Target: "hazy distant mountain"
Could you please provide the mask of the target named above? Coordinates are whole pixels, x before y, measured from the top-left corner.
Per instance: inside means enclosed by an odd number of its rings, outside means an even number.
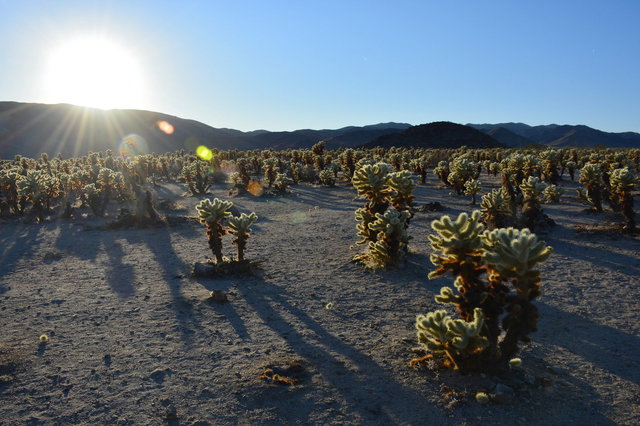
[[[640,134],[632,132],[620,133],[607,133],[584,126],[530,126],[518,123],[460,125],[448,122],[439,122],[415,126],[405,123],[383,123],[359,127],[351,126],[338,129],[312,130],[308,129],[285,132],[273,132],[262,130],[247,132],[224,128],[215,128],[199,122],[156,112],[137,110],[103,110],[80,107],[66,104],[50,105],[30,103],[0,102],[0,158],[11,158],[17,154],[34,157],[46,152],[51,156],[61,153],[66,157],[83,155],[90,151],[118,150],[123,137],[132,134],[140,136],[147,146],[140,151],[161,153],[184,149],[192,152],[199,145],[226,150],[310,148],[315,143],[324,140],[329,148],[364,146],[396,146],[455,147],[466,145],[470,147],[511,146],[520,147],[535,143],[553,146],[582,146],[640,147]],[[165,122],[172,124],[173,132],[162,131],[158,123]]]
[[[107,111],[64,104],[54,105],[0,102],[0,158],[10,158],[17,154],[33,157],[45,152],[51,156],[61,152],[65,157],[85,154],[90,151],[117,150],[123,137],[129,134],[137,134],[146,140],[149,152],[167,152],[184,148],[193,149],[200,144],[206,144],[215,139],[223,145],[228,146],[227,141],[234,140],[244,133],[231,129],[216,129],[196,121],[154,112],[134,110],[115,110]],[[164,121],[173,125],[173,133],[168,134],[160,130],[157,123]]]
[[[499,128],[503,128],[531,141],[538,144],[557,147],[593,147],[599,145],[609,147],[640,147],[640,134],[632,132],[616,133],[605,132],[583,125],[556,125],[556,124],[536,126],[531,126],[521,123],[500,123],[498,124],[467,124],[470,126],[489,134]]]
[[[472,148],[499,147],[505,146],[490,136],[474,128],[459,124],[448,122],[435,122],[411,127],[407,129],[396,133],[385,135],[363,145],[363,147],[369,148],[376,147],[411,147],[434,148],[457,148],[461,146],[466,146]]]
[[[538,145],[530,140],[507,129],[503,127],[497,127],[491,130],[484,132],[506,146],[516,148],[526,147],[532,145]]]
[[[385,123],[361,127],[352,126],[334,130],[298,130],[290,132],[271,132],[264,130],[245,132],[233,129],[215,128],[199,122],[156,112],[137,110],[111,110],[107,111],[64,104],[50,105],[30,103],[0,102],[0,158],[11,158],[17,154],[34,157],[44,152],[52,156],[60,152],[66,157],[86,154],[90,151],[101,151],[109,149],[117,152],[122,138],[129,134],[140,135],[147,143],[147,152],[161,153],[184,149],[192,151],[199,145],[205,145],[211,148],[248,150],[271,148],[275,149],[308,148],[322,140],[327,140],[328,146],[354,146],[374,139],[382,134],[398,131],[411,125],[403,123]],[[163,121],[170,123],[174,133],[164,133],[157,124]]]
[[[357,128],[325,140],[326,145],[328,149],[346,148],[350,148],[367,143],[381,136],[399,132],[412,126],[406,123],[382,123],[382,124],[366,126],[362,128]]]

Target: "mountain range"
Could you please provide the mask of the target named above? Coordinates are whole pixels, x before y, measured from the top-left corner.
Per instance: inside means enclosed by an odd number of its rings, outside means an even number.
[[[608,133],[585,126],[554,125],[530,126],[521,123],[477,124],[464,125],[446,122],[438,122],[413,126],[407,123],[389,123],[318,130],[308,129],[278,132],[259,130],[247,132],[225,128],[215,128],[194,120],[185,119],[162,113],[140,110],[100,110],[65,104],[52,105],[32,103],[0,102],[0,158],[11,158],[17,154],[33,157],[45,152],[52,156],[60,153],[65,157],[83,155],[91,151],[118,150],[127,135],[135,134],[147,145],[139,147],[141,152],[167,152],[183,149],[193,151],[199,145],[225,150],[235,150],[308,148],[320,141],[325,141],[328,148],[388,146],[455,147],[463,145],[474,147],[509,146],[518,147],[538,144],[558,147],[577,146],[640,147],[640,134],[632,132],[620,133]]]
[[[560,125],[556,124],[533,126],[521,123],[501,123],[499,124],[467,124],[467,126],[475,128],[490,135],[509,146],[525,146],[529,144],[537,144],[555,147],[593,147],[598,146],[636,148],[640,147],[640,134],[634,132],[612,133],[599,130],[583,125]],[[518,139],[513,139],[513,135],[518,136]]]

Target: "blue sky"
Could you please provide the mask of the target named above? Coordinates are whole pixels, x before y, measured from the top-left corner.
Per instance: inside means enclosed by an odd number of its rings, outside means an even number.
[[[395,121],[418,124],[441,120],[475,123],[517,121],[532,124],[584,124],[608,131],[640,131],[640,2],[636,1],[399,1],[89,1],[26,1],[0,0],[0,39],[4,48],[0,61],[0,100],[55,103],[68,101],[63,94],[51,95],[51,84],[63,87],[74,82],[45,83],[52,52],[72,38],[98,35],[125,49],[134,59],[144,81],[135,85],[136,96],[118,95],[116,107],[147,109],[198,120],[213,126],[241,129],[293,130],[303,128],[330,128]],[[108,87],[108,75],[93,83]]]

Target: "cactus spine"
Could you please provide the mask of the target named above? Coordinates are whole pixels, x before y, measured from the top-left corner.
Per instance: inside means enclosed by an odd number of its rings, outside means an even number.
[[[228,210],[234,205],[229,201],[225,201],[215,198],[214,200],[206,199],[202,200],[196,207],[199,214],[199,219],[206,227],[206,231],[209,243],[209,247],[212,251],[218,263],[223,263],[222,246],[222,236],[226,234],[226,231],[222,224],[223,220],[232,215]]]
[[[540,274],[534,267],[548,258],[552,250],[527,229],[502,228],[487,232],[480,222],[480,211],[474,211],[471,216],[462,212],[454,222],[448,215],[432,222],[432,227],[438,235],[429,235],[432,249],[431,262],[438,268],[429,274],[429,278],[437,278],[449,274],[455,277],[454,288],[444,287],[435,299],[438,303],[455,305],[461,320],[452,320],[446,316],[446,311],[437,311],[417,318],[418,340],[432,353],[446,353],[447,365],[454,368],[468,370],[497,365],[503,365],[516,354],[518,341],[528,341],[528,333],[535,331],[538,316],[536,307],[530,302],[540,294]],[[498,339],[505,332],[503,340]]]
[[[632,192],[634,190],[636,185],[640,185],[640,178],[634,176],[632,172],[627,167],[613,170],[610,177],[611,197],[615,199],[621,208],[621,212],[625,219],[625,223],[624,230],[630,233],[635,232],[635,213],[633,209],[634,203],[631,191]]]
[[[233,216],[228,221],[229,234],[230,233],[236,236],[232,243],[237,246],[238,260],[240,262],[244,260],[244,251],[246,247],[246,244],[251,232],[250,226],[259,218],[253,211],[248,215],[243,213],[239,216]]]
[[[367,199],[365,206],[355,211],[355,218],[359,222],[356,227],[361,240],[356,244],[369,244],[367,253],[355,256],[354,260],[368,261],[375,267],[386,267],[396,265],[406,256],[409,237],[406,231],[411,216],[410,209],[414,197],[412,193],[416,185],[411,176],[410,172],[405,170],[391,173],[391,166],[385,163],[368,164],[364,163],[355,172],[352,178],[352,182],[359,195]]]

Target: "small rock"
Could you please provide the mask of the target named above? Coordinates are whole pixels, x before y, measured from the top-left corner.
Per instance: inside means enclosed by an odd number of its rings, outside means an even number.
[[[224,303],[228,302],[228,297],[223,291],[219,290],[214,290],[210,292],[210,298],[214,301],[218,303]]]
[[[153,380],[158,383],[162,383],[163,382],[165,377],[166,371],[161,369],[157,369],[152,372],[151,373],[149,377]]]
[[[165,418],[168,420],[174,420],[178,418],[177,411],[177,410],[174,404],[170,404],[165,407]]]

